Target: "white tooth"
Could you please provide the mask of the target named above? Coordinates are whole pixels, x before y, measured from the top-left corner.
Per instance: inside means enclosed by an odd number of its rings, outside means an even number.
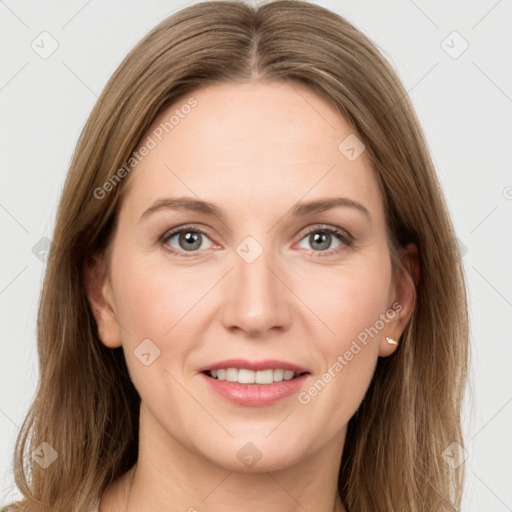
[[[257,371],[255,377],[255,383],[260,384],[270,384],[273,382],[274,378],[273,379],[274,370],[270,369],[266,370]]]
[[[264,370],[254,371],[242,368],[228,368],[224,369],[211,370],[211,376],[220,380],[225,380],[231,382],[243,384],[271,384],[274,382],[278,382],[290,380],[295,377],[295,371],[279,369],[274,370],[270,369]]]
[[[238,369],[234,368],[230,368],[226,369],[226,380],[230,382],[237,382],[238,380]]]
[[[255,381],[255,372],[251,370],[245,369],[239,369],[238,372],[238,382],[242,384],[253,384]]]
[[[284,380],[291,380],[293,378],[294,374],[294,372],[289,370],[285,370],[284,373]]]
[[[282,369],[275,369],[273,373],[273,379],[275,382],[279,382],[283,380],[284,372],[284,370]]]

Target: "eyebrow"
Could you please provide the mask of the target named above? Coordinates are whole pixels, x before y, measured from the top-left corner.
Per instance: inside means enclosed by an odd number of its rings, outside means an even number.
[[[176,198],[162,198],[155,201],[141,216],[140,221],[144,220],[156,212],[163,209],[178,209],[201,213],[223,220],[225,217],[221,209],[213,203],[188,197],[178,197]],[[341,197],[332,197],[308,202],[298,203],[291,209],[291,216],[298,217],[323,212],[338,207],[347,207],[355,209],[365,215],[371,223],[372,218],[369,210],[362,204],[352,199]]]

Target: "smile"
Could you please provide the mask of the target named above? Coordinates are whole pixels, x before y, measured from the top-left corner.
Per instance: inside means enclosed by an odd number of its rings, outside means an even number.
[[[242,384],[271,384],[275,382],[287,381],[298,377],[307,372],[295,372],[291,370],[277,369],[270,369],[255,371],[243,368],[227,368],[223,369],[209,370],[205,372],[208,376],[221,381],[225,381]]]

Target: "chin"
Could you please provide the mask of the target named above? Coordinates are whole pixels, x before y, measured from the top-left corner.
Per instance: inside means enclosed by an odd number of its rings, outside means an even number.
[[[272,471],[276,471],[287,468],[299,463],[303,458],[307,457],[304,446],[302,451],[292,443],[286,443],[279,439],[272,441],[263,438],[254,440],[251,436],[245,437],[244,435],[243,439],[253,439],[252,441],[242,441],[241,438],[231,440],[222,446],[217,446],[214,452],[207,453],[211,451],[212,445],[208,446],[209,450],[205,451],[201,450],[201,453],[213,463],[228,470],[244,473],[260,473]]]

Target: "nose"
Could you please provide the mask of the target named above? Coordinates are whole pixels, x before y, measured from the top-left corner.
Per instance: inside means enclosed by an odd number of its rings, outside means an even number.
[[[264,248],[260,255],[253,261],[242,252],[233,254],[234,266],[225,283],[226,294],[222,312],[222,320],[226,329],[243,331],[250,337],[266,338],[273,332],[285,330],[289,327],[293,294],[287,286],[287,279],[286,272],[271,250]],[[253,244],[251,251],[256,250]]]

